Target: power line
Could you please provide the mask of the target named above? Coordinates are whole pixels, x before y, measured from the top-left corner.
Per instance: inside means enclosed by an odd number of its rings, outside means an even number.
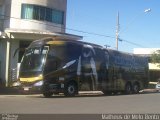
[[[50,25],[46,23],[42,23],[43,21],[42,22],[38,21],[35,21],[27,19],[23,19],[23,20],[35,23],[42,24],[54,27],[59,28],[66,30],[69,30],[82,33],[95,35],[98,36],[111,38],[115,38],[115,37],[107,35],[95,33],[93,32],[89,32],[75,29],[64,27],[57,26],[52,24],[53,25]],[[0,16],[3,16],[9,18],[17,19],[22,20],[20,18],[12,17],[4,15],[1,14]]]
[[[79,30],[68,28],[65,29],[70,30],[83,33],[90,34],[103,37],[115,38],[115,37],[102,34],[95,33],[91,32],[87,32],[85,31]]]
[[[132,42],[119,38],[119,41],[121,42],[125,41],[124,42],[137,46],[144,48],[146,47],[139,44]]]
[[[44,21],[40,22],[42,21],[35,21],[27,19],[23,19],[23,20],[35,23],[46,25],[51,26],[56,28],[60,28],[65,30],[69,30],[82,33],[87,34],[89,34],[103,37],[115,39],[115,37],[107,35],[96,33],[84,31],[75,29],[62,27],[55,25],[52,24],[52,25],[45,23],[41,23]],[[139,46],[143,47],[142,46],[136,43],[128,41],[123,39],[119,39],[119,41],[123,41],[129,43],[133,45]],[[9,19],[10,18],[21,20],[20,18],[13,17],[5,15],[0,14],[0,16],[1,16],[5,17]],[[5,18],[2,20],[7,20]]]

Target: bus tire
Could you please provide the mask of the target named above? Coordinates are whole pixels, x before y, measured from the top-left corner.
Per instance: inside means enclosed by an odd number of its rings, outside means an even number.
[[[52,96],[53,94],[53,92],[51,92],[50,93],[49,88],[47,84],[45,85],[43,85],[42,88],[42,92],[44,97],[48,98]]]
[[[133,93],[138,94],[140,90],[140,87],[138,83],[135,83],[133,86]]]
[[[132,92],[132,87],[130,83],[127,83],[125,87],[125,94],[131,94]]]
[[[68,97],[72,97],[76,95],[78,92],[78,88],[76,83],[74,82],[70,82],[66,84],[65,87],[64,91],[64,95]]]

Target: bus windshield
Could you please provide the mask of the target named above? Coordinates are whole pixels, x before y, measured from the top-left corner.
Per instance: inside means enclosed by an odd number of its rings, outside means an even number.
[[[46,54],[47,54],[49,48],[46,46],[44,47],[36,47],[27,49],[21,62],[21,64],[20,71],[23,72],[42,72],[44,64],[46,58]]]

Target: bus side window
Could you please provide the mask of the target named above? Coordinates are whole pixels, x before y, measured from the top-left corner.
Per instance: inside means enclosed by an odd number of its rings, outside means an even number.
[[[67,57],[66,55],[67,59],[68,62],[74,60],[78,59],[80,55],[82,50],[82,46],[77,44],[69,43],[68,42],[66,51]]]
[[[100,48],[95,48],[96,56],[95,57],[96,65],[98,76],[98,80],[100,83],[106,79],[106,66],[105,53],[104,49]]]
[[[105,58],[105,80],[109,81],[109,55],[108,51],[105,51],[104,55],[105,54],[104,58],[105,56],[104,60]]]
[[[56,56],[55,50],[50,50],[47,57],[45,66],[44,71],[46,73],[52,72],[56,70],[57,70],[60,65],[61,61],[58,57],[59,56]]]
[[[108,51],[105,51],[105,58],[106,70],[108,70],[109,66],[109,55]]]

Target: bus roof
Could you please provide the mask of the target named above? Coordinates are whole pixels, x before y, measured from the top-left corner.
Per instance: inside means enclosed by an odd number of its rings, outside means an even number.
[[[112,49],[105,48],[99,45],[95,44],[82,41],[76,40],[67,39],[66,37],[66,39],[62,39],[53,37],[47,37],[37,40],[33,41],[28,48],[33,47],[38,47],[42,46],[46,44],[54,44],[54,41],[62,41],[74,43],[84,45],[84,44],[91,45],[91,46],[106,50],[107,51],[112,54],[121,54],[131,56],[141,56],[142,58],[142,55],[138,55],[131,53],[119,51]]]
[[[43,38],[38,40],[33,41],[30,45],[29,48],[34,46],[35,47],[44,46],[42,45],[49,44],[54,44],[54,41],[61,41],[70,42],[78,44],[83,44],[81,45],[86,44],[96,47],[103,48],[102,46],[91,43],[89,43],[82,41],[76,40],[78,41],[67,39],[58,39],[60,38],[56,39],[55,37],[51,38],[53,37],[45,37],[47,38]]]

